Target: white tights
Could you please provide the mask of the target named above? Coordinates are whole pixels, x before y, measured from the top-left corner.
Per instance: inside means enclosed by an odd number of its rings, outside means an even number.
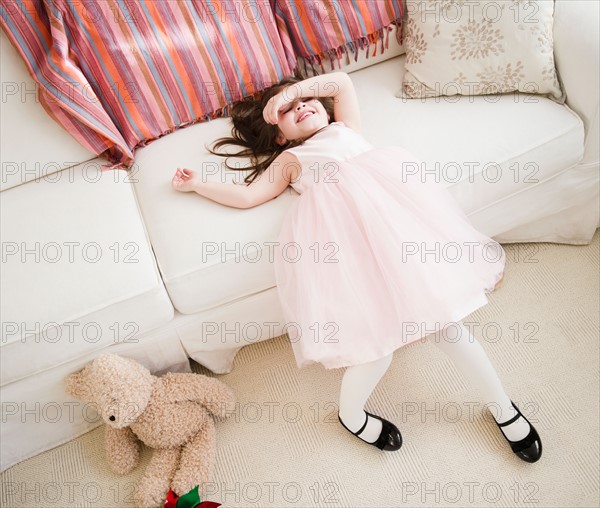
[[[496,372],[482,346],[461,322],[455,322],[443,329],[427,336],[427,340],[439,347],[453,362],[459,371],[480,389],[486,403],[491,405],[490,409],[497,422],[501,423],[510,419],[516,414]],[[348,367],[344,374],[340,389],[339,414],[345,425],[353,431],[357,431],[364,424],[366,416],[363,410],[365,403],[389,367],[393,354],[371,362]],[[521,440],[529,433],[529,425],[522,417],[502,430],[507,438],[513,441]],[[367,425],[360,437],[368,442],[375,442],[381,431],[381,421],[369,417]]]

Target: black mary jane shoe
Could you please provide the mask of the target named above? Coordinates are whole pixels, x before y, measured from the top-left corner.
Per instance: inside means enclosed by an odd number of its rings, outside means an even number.
[[[499,428],[507,426],[514,422],[520,417],[524,418],[530,426],[530,430],[527,436],[521,440],[517,441],[510,441],[501,429],[502,434],[510,445],[513,452],[521,459],[529,463],[533,463],[539,460],[542,454],[542,442],[536,430],[526,417],[523,415],[511,399],[511,404],[517,412],[517,415],[505,422],[501,423],[496,422]]]
[[[357,432],[352,432],[343,422],[338,413],[338,419],[344,428],[367,444],[375,446],[381,450],[388,451],[395,451],[401,448],[402,442],[402,438],[399,429],[392,423],[378,416],[365,411],[366,415],[365,423],[363,425]],[[370,443],[360,438],[360,435],[366,427],[370,416],[381,421],[382,423],[382,430],[376,442]]]

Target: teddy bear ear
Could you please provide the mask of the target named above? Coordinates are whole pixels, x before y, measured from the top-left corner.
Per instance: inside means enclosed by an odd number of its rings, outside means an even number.
[[[89,388],[87,384],[84,370],[77,372],[69,375],[66,379],[66,390],[68,394],[77,399],[85,400],[89,397],[90,393]]]

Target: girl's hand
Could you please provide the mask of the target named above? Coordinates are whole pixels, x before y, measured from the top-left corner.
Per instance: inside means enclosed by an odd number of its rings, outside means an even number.
[[[196,186],[200,179],[200,175],[195,171],[190,170],[185,168],[178,168],[172,180],[172,185],[175,190],[183,192],[195,191]]]
[[[278,124],[278,115],[280,110],[286,105],[294,101],[294,94],[290,91],[291,86],[286,88],[271,98],[263,110],[263,117],[266,123],[274,125]]]
[[[270,99],[263,110],[263,118],[267,124],[278,124],[278,113],[296,101],[305,98],[322,98],[329,97],[333,98],[333,119],[356,131],[361,132],[360,110],[356,93],[353,82],[347,73],[340,71],[315,76],[286,86],[282,91]]]

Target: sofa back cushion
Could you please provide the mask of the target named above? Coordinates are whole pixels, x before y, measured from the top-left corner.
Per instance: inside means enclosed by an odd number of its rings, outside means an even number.
[[[135,149],[179,127],[224,114],[227,106],[270,85],[291,73],[269,3],[246,0],[208,3],[202,0],[146,2],[139,0],[124,2],[72,2],[65,0],[10,0],[2,3],[0,22],[14,45],[25,59],[30,72],[41,87],[41,101],[44,108],[84,146],[93,153],[106,155],[114,165],[130,165]]]
[[[379,45],[382,53],[388,44],[390,32],[394,33],[400,42],[401,30],[392,31],[392,25],[401,26],[404,11],[403,0],[353,1],[317,0],[306,1],[288,0],[272,0],[278,25],[292,68],[296,67],[296,59],[300,57],[310,64],[315,72],[327,72],[322,60],[329,60],[332,70],[337,62],[339,68],[344,63],[349,64],[351,58],[356,61],[359,56],[359,51],[365,49],[375,55]],[[315,69],[316,63],[321,69]]]
[[[6,190],[36,179],[51,179],[53,174],[94,158],[94,154],[87,150],[47,115],[41,106],[38,96],[38,86],[30,76],[21,57],[8,40],[5,33],[0,30],[0,74],[2,93],[2,100],[0,120],[0,151],[1,167],[0,190]]]

